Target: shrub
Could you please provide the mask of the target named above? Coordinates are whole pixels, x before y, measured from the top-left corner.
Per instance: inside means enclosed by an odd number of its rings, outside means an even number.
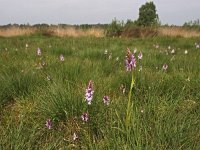
[[[112,36],[110,37],[115,36],[120,36],[123,30],[124,24],[124,22],[123,21],[119,21],[115,19],[114,19],[110,25],[108,27],[106,31],[106,35],[108,36]]]

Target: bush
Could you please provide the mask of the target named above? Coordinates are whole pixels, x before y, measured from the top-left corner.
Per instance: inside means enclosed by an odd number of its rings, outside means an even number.
[[[123,21],[119,21],[115,19],[114,19],[110,25],[108,27],[106,31],[106,35],[108,36],[112,36],[110,37],[115,36],[120,36],[123,30],[124,24],[124,22]]]

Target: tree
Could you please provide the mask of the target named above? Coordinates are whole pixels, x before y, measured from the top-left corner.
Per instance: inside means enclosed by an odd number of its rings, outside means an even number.
[[[137,21],[137,24],[140,26],[150,26],[158,24],[158,20],[159,18],[157,13],[156,12],[156,7],[153,2],[147,2],[139,8],[139,17]]]

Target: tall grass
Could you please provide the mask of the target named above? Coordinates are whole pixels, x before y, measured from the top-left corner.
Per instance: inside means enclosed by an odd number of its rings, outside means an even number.
[[[195,29],[189,29],[181,27],[160,27],[158,30],[159,35],[162,36],[177,37],[191,38],[192,37],[199,37],[200,35],[200,34],[199,30]]]

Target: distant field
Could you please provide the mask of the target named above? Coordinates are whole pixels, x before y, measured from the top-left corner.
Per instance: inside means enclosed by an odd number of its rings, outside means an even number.
[[[75,149],[103,149],[120,150],[124,149],[169,150],[185,150],[189,149],[196,150],[200,149],[200,67],[200,48],[197,47],[200,43],[200,38],[163,37],[140,39],[107,38],[103,37],[98,38],[94,37],[58,37],[52,36],[30,35],[5,38],[0,37],[0,149]],[[131,83],[131,72],[127,72],[125,66],[126,48],[130,48],[132,52],[137,49],[135,55],[137,62],[137,66],[134,72],[135,79],[135,84],[131,92],[133,97],[128,101],[129,90]],[[85,91],[90,80],[92,80],[94,85],[94,96],[90,106],[85,100]],[[103,96],[109,96],[110,100],[109,106],[103,103]],[[83,113],[87,113],[90,119],[84,121],[81,117]],[[143,55],[142,60],[138,60],[138,55],[141,51]],[[169,67],[165,70],[162,68],[165,64]],[[41,48],[41,56],[37,49]]]

